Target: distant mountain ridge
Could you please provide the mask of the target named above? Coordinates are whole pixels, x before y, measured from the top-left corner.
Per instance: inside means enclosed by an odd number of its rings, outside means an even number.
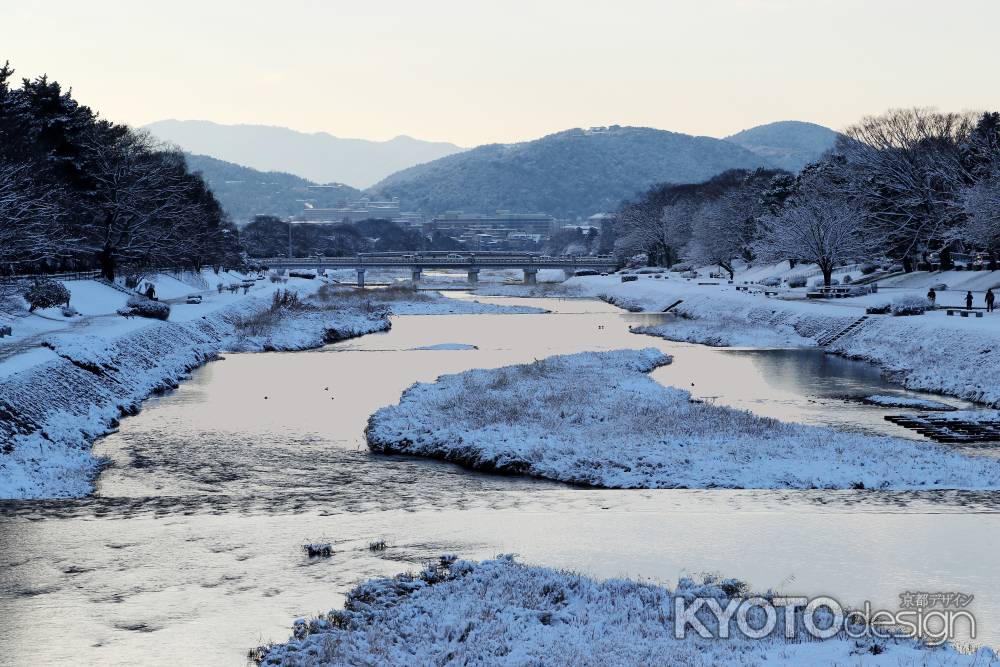
[[[200,173],[231,219],[239,224],[249,221],[256,215],[271,215],[286,217],[299,213],[304,207],[304,201],[309,200],[318,207],[338,207],[361,196],[361,191],[346,185],[333,183],[319,190],[309,190],[315,183],[295,175],[281,172],[264,172],[203,155],[186,154],[186,159],[191,171]]]
[[[522,143],[485,145],[395,173],[370,188],[379,197],[398,197],[405,209],[434,214],[449,210],[484,212],[502,209],[524,212],[540,211],[563,217],[576,217],[616,209],[621,201],[662,182],[686,183],[703,181],[727,169],[773,166],[770,161],[735,143],[714,138],[694,136],[650,128],[613,126],[606,128],[572,129]]]
[[[780,121],[750,128],[725,138],[725,140],[739,145],[767,160],[776,167],[792,172],[798,172],[806,165],[817,160],[825,153],[833,148],[840,134],[833,130],[817,124],[799,121]]]
[[[796,121],[783,121],[751,128],[723,139],[690,135],[651,128],[618,126],[567,130],[530,141],[511,144],[490,144],[413,164],[390,174],[366,191],[377,198],[398,197],[403,210],[435,215],[449,210],[484,213],[504,209],[516,212],[545,212],[561,217],[585,217],[597,212],[615,210],[621,202],[659,183],[700,183],[728,169],[766,167],[796,172],[832,148],[839,134],[823,126]],[[316,191],[306,191],[314,180],[292,175],[303,171],[309,160],[343,161],[343,143],[320,155],[314,147],[297,153],[290,148],[315,136],[343,142],[378,143],[337,139],[328,135],[307,135],[280,128],[253,126],[224,126],[196,121],[167,121],[150,126],[150,130],[164,138],[195,130],[199,133],[221,135],[211,141],[223,145],[244,133],[247,142],[264,141],[256,146],[240,146],[252,154],[265,154],[271,140],[282,144],[288,173],[264,172],[201,155],[192,156],[234,219],[245,220],[257,212],[291,216],[302,209],[303,200],[314,198]],[[341,185],[321,193],[339,200],[316,205],[333,205],[362,195],[357,188]],[[399,138],[379,145],[400,150],[414,140]]]
[[[364,188],[401,169],[456,153],[465,149],[450,143],[423,141],[406,136],[399,136],[387,141],[341,138],[325,133],[304,133],[285,128],[260,125],[226,125],[200,120],[163,120],[146,125],[145,129],[162,140],[176,144],[189,153],[207,155],[229,162],[263,171],[278,171],[290,173],[320,183],[334,182],[348,184],[353,187]]]

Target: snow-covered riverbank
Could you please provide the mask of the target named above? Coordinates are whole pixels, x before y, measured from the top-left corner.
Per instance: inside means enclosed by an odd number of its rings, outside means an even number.
[[[441,376],[435,383],[418,383],[407,390],[396,405],[381,409],[370,418],[366,436],[372,451],[428,456],[483,470],[525,474],[579,484],[613,488],[796,488],[965,489],[1000,488],[1000,460],[961,455],[940,445],[781,422],[722,406],[691,402],[689,392],[660,385],[646,374],[671,358],[650,348],[557,356],[527,364]]]
[[[175,386],[194,369],[224,351],[298,350],[390,328],[389,316],[397,311],[409,314],[539,312],[535,309],[509,308],[403,290],[387,291],[336,290],[325,294],[319,282],[301,280],[282,285],[263,284],[246,296],[221,295],[196,305],[176,305],[169,322],[98,314],[78,325],[51,332],[36,346],[3,360],[0,390],[0,498],[74,497],[89,494],[100,463],[91,453],[91,442],[115,427],[119,417],[136,412],[144,398]],[[272,296],[276,290],[288,288],[312,302],[300,307],[272,309]],[[106,300],[120,294],[105,286],[99,297]]]
[[[460,561],[446,556],[420,573],[367,581],[348,593],[344,610],[334,610],[313,620],[297,620],[288,643],[261,648],[251,653],[261,664],[312,667],[324,665],[678,665],[890,665],[990,666],[996,663],[996,655],[986,648],[973,655],[961,654],[948,644],[932,649],[908,639],[848,638],[843,631],[827,640],[812,639],[804,633],[801,609],[795,619],[798,635],[791,640],[784,639],[784,612],[777,614],[775,631],[764,639],[749,639],[739,632],[736,620],[730,620],[730,639],[718,639],[720,623],[704,607],[697,617],[716,638],[701,640],[689,626],[682,640],[675,638],[678,599],[690,607],[696,598],[710,598],[725,609],[730,600],[747,595],[738,581],[710,579],[698,583],[683,578],[674,589],[626,579],[600,581],[563,571],[524,565],[506,556],[483,562]],[[763,626],[762,614],[750,617],[754,628]]]
[[[877,295],[819,302],[766,297],[762,294],[739,292],[722,281],[709,281],[717,284],[701,285],[672,274],[667,278],[640,277],[638,281],[622,283],[619,276],[577,277],[564,284],[570,295],[600,297],[624,307],[632,306],[647,312],[660,312],[679,301],[670,311],[678,315],[674,322],[660,326],[636,331],[675,340],[722,346],[775,347],[811,346],[840,332],[865,315],[865,309]],[[896,317],[889,315],[870,315],[860,326],[826,346],[830,352],[875,363],[890,377],[911,389],[943,393],[1000,407],[1000,323],[998,313],[981,318],[948,317],[942,310],[918,316]]]

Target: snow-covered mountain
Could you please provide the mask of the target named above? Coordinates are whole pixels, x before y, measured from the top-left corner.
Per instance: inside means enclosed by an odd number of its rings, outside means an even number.
[[[726,141],[734,143],[762,157],[775,166],[795,173],[806,165],[819,159],[824,153],[832,148],[840,134],[824,126],[811,123],[798,121],[780,121],[754,127],[726,137]]]
[[[226,125],[200,120],[161,120],[145,126],[155,137],[179,145],[185,152],[210,156],[259,170],[287,172],[320,183],[344,183],[357,188],[365,188],[396,171],[458,152],[464,149],[449,143],[424,141],[405,136],[399,136],[387,141],[341,138],[325,133],[304,133],[285,128],[259,125]]]
[[[398,197],[404,208],[435,214],[448,210],[486,212],[502,209],[521,212],[541,211],[559,216],[575,217],[616,209],[622,200],[662,182],[686,183],[701,182],[727,169],[772,166],[768,160],[732,142],[648,128],[615,126],[604,128],[572,129],[522,143],[485,145],[395,173],[370,189],[381,196]]]

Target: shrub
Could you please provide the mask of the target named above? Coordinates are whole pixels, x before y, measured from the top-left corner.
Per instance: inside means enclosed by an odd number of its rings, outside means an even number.
[[[884,302],[873,305],[866,308],[866,314],[887,314],[890,312],[892,305],[889,301]]]
[[[911,295],[905,295],[894,298],[891,304],[891,313],[895,316],[921,315],[930,307],[929,301],[924,296]]]
[[[647,265],[649,261],[647,253],[639,253],[632,256],[627,260],[626,264],[626,268],[635,268]]]
[[[163,320],[167,320],[170,313],[170,306],[165,303],[151,300],[142,296],[136,295],[129,298],[126,307],[119,309],[118,314],[127,317],[135,316]]]
[[[861,273],[864,275],[870,275],[878,270],[878,266],[872,263],[864,263],[860,268]]]
[[[844,276],[843,280],[843,284],[845,285],[849,285],[853,282],[852,275],[848,274]]]
[[[271,310],[274,311],[284,309],[300,309],[305,305],[300,300],[298,292],[286,289],[284,290],[278,289],[272,296]]]
[[[686,262],[682,263],[674,264],[670,269],[671,271],[676,272],[680,272],[691,271],[693,268],[693,264]]]
[[[807,278],[802,275],[796,275],[794,276],[790,276],[787,281],[788,287],[793,288],[801,288],[807,286]]]
[[[223,283],[219,282],[217,285],[217,289],[219,294],[222,294],[224,287]]]
[[[825,286],[823,278],[819,278],[812,282],[812,287],[821,287]],[[830,284],[831,286],[840,285],[840,281],[837,279],[831,279]]]
[[[68,305],[63,307],[61,312],[63,316],[68,318],[73,317],[79,315],[79,312],[73,307]]]
[[[43,309],[62,305],[69,306],[70,294],[66,287],[60,283],[52,280],[43,278],[36,281],[23,295],[29,306],[29,313],[39,308]]]
[[[761,280],[760,283],[761,285],[769,287],[776,287],[780,286],[781,282],[779,278],[775,277],[771,277]]]
[[[698,273],[692,270],[682,272],[681,277],[688,279],[694,279],[698,277]]]
[[[304,545],[303,544],[303,549],[310,558],[316,557],[327,558],[333,555],[332,545],[328,543],[313,543]]]
[[[369,544],[369,550],[373,552],[378,552],[386,550],[388,546],[386,540],[377,540]]]

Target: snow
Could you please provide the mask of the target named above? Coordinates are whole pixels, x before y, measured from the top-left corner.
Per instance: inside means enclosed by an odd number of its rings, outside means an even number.
[[[366,434],[370,448],[375,452],[428,456],[482,470],[524,474],[579,484],[611,488],[784,488],[967,489],[1000,488],[1000,460],[962,455],[941,445],[787,423],[722,406],[693,402],[688,392],[658,384],[646,373],[672,360],[654,348],[556,356],[529,364],[440,376],[435,383],[417,383],[405,391],[397,405],[382,408],[370,417]]]
[[[958,409],[953,406],[932,400],[893,395],[869,395],[862,400],[866,403],[884,407],[891,407],[910,408],[923,410],[940,411],[954,411]]]
[[[475,350],[479,348],[473,344],[453,343],[442,343],[438,344],[423,346],[412,348],[414,350]]]
[[[778,612],[777,630],[765,639],[749,639],[740,634],[732,620],[730,638],[701,639],[690,632],[682,639],[674,638],[676,599],[689,604],[696,598],[713,598],[726,608],[740,582],[709,577],[699,583],[684,577],[672,590],[659,585],[627,579],[597,580],[569,572],[521,564],[512,555],[481,562],[463,561],[447,555],[418,574],[406,574],[364,582],[348,593],[344,610],[334,610],[309,621],[298,619],[287,643],[259,648],[260,664],[306,667],[325,665],[603,665],[610,667],[641,665],[773,665],[954,666],[965,665],[983,667],[996,664],[997,656],[986,647],[973,654],[962,654],[949,644],[931,648],[905,638],[851,640],[843,632],[823,641],[807,636],[784,639],[784,612]],[[720,622],[707,611],[697,616],[717,637]],[[793,621],[798,629],[804,625],[800,610]]]

